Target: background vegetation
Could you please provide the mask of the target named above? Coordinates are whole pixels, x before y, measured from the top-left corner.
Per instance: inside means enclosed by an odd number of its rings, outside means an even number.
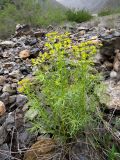
[[[91,17],[90,13],[89,13],[86,11],[78,11],[68,10],[68,11],[63,7],[61,5],[57,5],[47,0],[42,1],[34,0],[1,0],[0,3],[0,38],[5,38],[9,36],[14,32],[16,24],[20,23],[21,24],[29,24],[33,26],[45,27],[46,26],[54,24],[60,24],[66,21],[84,22],[85,21],[89,20]]]
[[[38,0],[25,0],[15,1],[15,3],[5,0],[7,1],[1,1],[0,20],[0,37],[5,38],[3,37],[7,37],[13,33],[14,33],[16,24],[20,23],[21,24],[29,24],[33,26],[46,26],[50,24],[63,23],[61,22],[65,20],[64,8],[51,6],[53,5],[47,1],[43,2],[46,4],[43,6],[41,6]],[[45,8],[42,8],[43,7]]]
[[[66,12],[67,18],[69,21],[74,21],[78,23],[85,22],[85,21],[89,21],[92,17],[91,13],[85,10],[69,10]]]

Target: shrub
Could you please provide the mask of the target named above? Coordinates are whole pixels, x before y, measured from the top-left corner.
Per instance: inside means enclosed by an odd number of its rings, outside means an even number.
[[[70,10],[72,9],[69,10],[66,12],[67,18],[69,21],[73,21],[79,23],[83,22],[88,21],[92,18],[92,16],[88,11],[84,10]]]
[[[19,91],[25,93],[28,97],[31,108],[38,111],[38,116],[31,122],[34,124],[32,130],[39,130],[40,132],[52,134],[54,138],[59,138],[62,142],[66,142],[68,139],[72,138],[76,135],[78,131],[83,130],[92,120],[96,105],[97,105],[97,98],[94,92],[94,88],[99,81],[98,76],[93,74],[89,72],[93,64],[92,57],[96,52],[96,48],[90,41],[78,44],[75,45],[71,40],[68,33],[65,34],[51,33],[47,35],[47,41],[45,45],[46,51],[44,54],[40,53],[40,56],[36,59],[32,59],[33,65],[38,65],[38,70],[33,80],[31,81],[27,80],[23,80],[19,82],[20,86]]]

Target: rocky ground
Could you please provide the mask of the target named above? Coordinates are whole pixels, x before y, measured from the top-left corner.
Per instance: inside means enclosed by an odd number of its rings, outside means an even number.
[[[37,29],[32,29],[27,25],[16,25],[16,33],[10,38],[6,40],[0,40],[0,160],[22,160],[25,152],[24,160],[30,160],[31,155],[30,151],[28,156],[27,151],[33,143],[32,149],[34,149],[34,145],[38,147],[42,144],[46,144],[48,146],[47,150],[39,150],[38,153],[45,154],[52,151],[54,147],[49,147],[50,144],[55,145],[55,143],[48,138],[47,139],[48,141],[46,143],[45,139],[41,139],[39,133],[31,133],[28,131],[31,126],[30,122],[25,119],[25,114],[28,109],[27,101],[27,97],[17,91],[18,83],[20,80],[27,76],[33,76],[34,72],[37,69],[31,65],[31,58],[36,58],[41,50],[44,54],[44,49],[45,35],[47,32],[54,31],[54,29],[51,25],[47,30]],[[104,83],[107,84],[107,94],[110,99],[106,104],[101,97],[101,103],[105,103],[108,112],[113,111],[117,114],[117,119],[120,119],[119,115],[120,113],[120,27],[119,18],[118,18],[114,28],[106,23],[96,21],[83,24],[78,24],[74,26],[68,25],[58,28],[59,31],[68,30],[71,32],[71,37],[75,42],[77,41],[81,42],[90,39],[95,43],[99,41],[103,42],[103,46],[100,50],[95,57],[95,66],[98,71],[103,73],[104,77]],[[79,160],[85,159],[79,152],[80,147],[76,144],[72,150],[78,153],[75,154],[78,155]],[[37,160],[35,154],[32,159]],[[119,135],[120,133],[120,125],[118,128]],[[75,158],[72,159],[76,160]]]

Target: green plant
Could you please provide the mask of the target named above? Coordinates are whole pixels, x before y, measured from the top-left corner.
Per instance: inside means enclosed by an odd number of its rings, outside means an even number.
[[[111,160],[117,160],[118,156],[120,159],[120,154],[118,153],[117,152],[117,151],[114,145],[112,145],[112,147],[108,152],[108,159]]]
[[[88,11],[84,10],[70,10],[72,9],[69,10],[66,12],[67,18],[69,21],[73,21],[79,23],[83,22],[88,21],[92,18],[92,16]]]
[[[38,70],[33,80],[29,84],[27,80],[23,80],[19,82],[20,86],[19,91],[27,94],[31,108],[38,111],[38,115],[33,121],[34,125],[33,128],[42,132],[47,133],[52,133],[53,137],[59,139],[63,142],[65,142],[76,135],[79,131],[84,129],[92,120],[95,110],[97,103],[97,98],[94,92],[94,87],[99,83],[99,79],[97,75],[92,74],[90,71],[94,64],[92,59],[94,54],[96,53],[96,47],[92,43],[92,41],[85,42],[78,44],[74,44],[69,37],[69,33],[60,34],[56,33],[51,33],[47,34],[47,41],[45,45],[46,52],[44,54],[40,53],[40,56],[36,59],[32,59],[33,65],[38,65]]]

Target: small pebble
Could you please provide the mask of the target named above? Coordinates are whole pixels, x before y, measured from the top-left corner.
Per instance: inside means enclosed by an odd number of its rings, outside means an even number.
[[[111,71],[110,76],[110,78],[116,78],[117,76],[117,72],[113,71]]]
[[[1,100],[0,103],[0,116],[1,116],[6,112],[6,108],[5,105]]]

